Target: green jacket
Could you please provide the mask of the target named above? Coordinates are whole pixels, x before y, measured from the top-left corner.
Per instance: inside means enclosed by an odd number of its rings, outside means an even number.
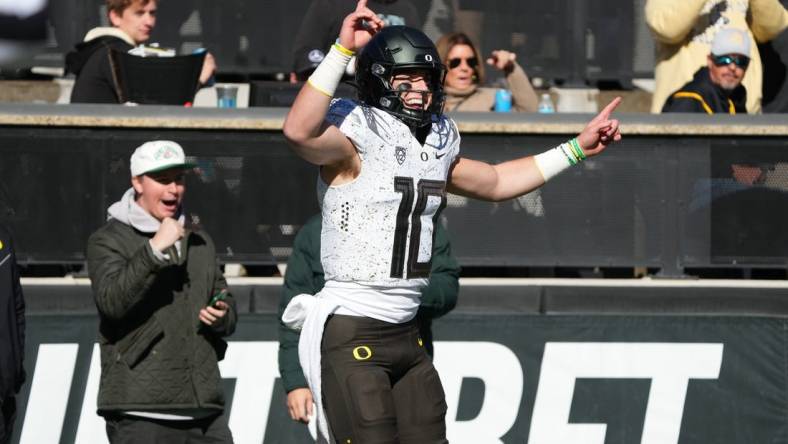
[[[237,317],[234,301],[229,295],[226,301],[231,307],[220,323],[210,328],[198,320],[199,312],[216,292],[228,287],[216,262],[213,242],[205,232],[187,230],[182,241],[181,255],[167,263],[156,258],[149,243],[151,236],[113,219],[91,235],[87,247],[88,269],[100,321],[99,334],[102,368],[98,399],[98,414],[122,411],[144,411],[179,412],[199,416],[222,410],[224,405],[218,363],[223,358],[227,345],[221,337],[234,332]]]
[[[285,326],[281,319],[281,315],[292,298],[302,293],[315,294],[324,287],[324,273],[320,260],[320,242],[322,226],[321,215],[315,215],[301,228],[294,241],[293,250],[288,262],[279,309],[279,338],[280,344],[278,357],[280,373],[285,390],[289,392],[294,389],[308,387],[298,357],[298,344],[300,333]],[[452,255],[448,235],[441,225],[437,225],[429,285],[422,290],[421,304],[416,318],[425,347],[432,355],[431,319],[445,315],[456,306],[459,289],[460,266]]]

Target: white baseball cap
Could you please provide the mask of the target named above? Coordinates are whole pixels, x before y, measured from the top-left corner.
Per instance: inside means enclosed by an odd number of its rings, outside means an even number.
[[[164,140],[148,141],[137,148],[131,156],[130,166],[131,176],[139,176],[148,173],[156,172],[178,167],[187,169],[195,167],[195,164],[187,162],[182,147],[176,142]]]
[[[711,46],[711,53],[716,56],[731,54],[739,54],[750,57],[750,40],[749,36],[745,31],[733,28],[723,28],[717,32]]]

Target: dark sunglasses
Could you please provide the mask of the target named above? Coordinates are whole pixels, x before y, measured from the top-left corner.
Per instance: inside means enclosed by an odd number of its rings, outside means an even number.
[[[741,68],[745,69],[748,67],[750,60],[747,56],[727,55],[722,55],[720,56],[713,56],[713,63],[717,66],[726,66],[732,63]]]
[[[462,62],[464,60],[470,68],[475,68],[478,64],[478,60],[474,57],[465,59],[459,58],[453,58],[448,61],[448,65],[450,69],[454,69],[458,67]]]

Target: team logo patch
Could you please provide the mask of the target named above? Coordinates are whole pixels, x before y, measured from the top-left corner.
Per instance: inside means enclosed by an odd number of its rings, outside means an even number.
[[[167,145],[159,148],[154,155],[154,160],[166,159],[176,158],[178,154],[176,149],[173,146]]]
[[[325,57],[324,53],[321,50],[317,49],[312,49],[307,55],[308,61],[314,64],[316,64],[322,62],[322,61]]]
[[[358,346],[353,349],[353,355],[356,360],[360,361],[369,360],[372,356],[372,351],[370,347],[366,346]]]
[[[397,146],[395,149],[395,157],[400,166],[401,165],[403,164],[406,158],[407,150],[405,147]]]

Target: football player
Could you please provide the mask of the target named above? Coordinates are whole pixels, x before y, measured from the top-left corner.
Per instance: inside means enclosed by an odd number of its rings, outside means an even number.
[[[419,30],[402,26],[383,27],[381,20],[360,0],[355,11],[345,18],[336,44],[300,91],[284,123],[284,135],[297,154],[319,167],[318,192],[322,210],[321,259],[327,284],[317,296],[295,296],[283,316],[283,322],[301,331],[298,356],[317,405],[318,431],[323,438],[341,443],[445,443],[446,403],[438,375],[424,351],[413,319],[419,306],[419,290],[428,280],[435,225],[448,192],[493,201],[509,199],[532,191],[563,170],[603,151],[610,143],[620,140],[619,122],[609,116],[621,100],[616,98],[573,139],[539,155],[515,159],[494,166],[459,156],[460,136],[455,123],[442,114],[444,68],[433,42]],[[331,98],[352,56],[357,55],[356,82],[359,88],[359,101]]]

